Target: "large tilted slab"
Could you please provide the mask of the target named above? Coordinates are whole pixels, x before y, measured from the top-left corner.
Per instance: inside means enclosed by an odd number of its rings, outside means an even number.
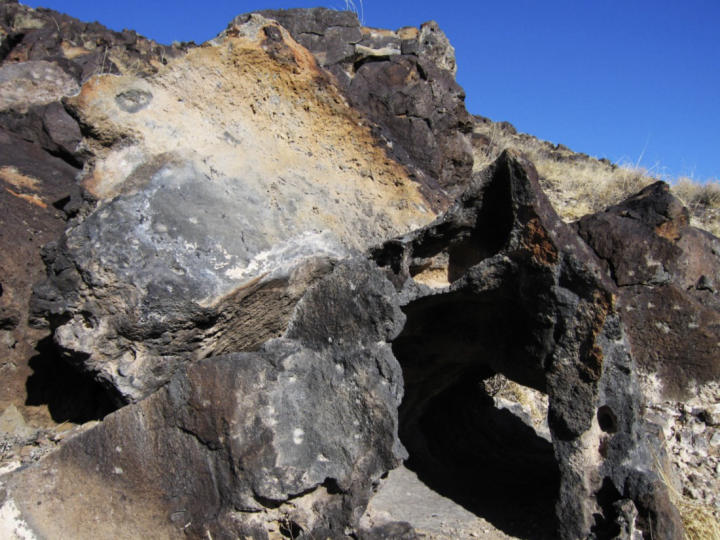
[[[35,312],[56,326],[55,341],[74,362],[116,390],[120,401],[137,401],[158,387],[186,360],[230,351],[251,350],[281,331],[299,294],[322,270],[304,263],[313,258],[337,259],[433,220],[434,214],[402,166],[389,159],[373,137],[362,116],[349,107],[311,55],[274,22],[255,15],[241,26],[233,26],[215,41],[191,50],[151,78],[105,75],[92,78],[68,104],[90,135],[88,142],[96,154],[92,175],[84,181],[86,188],[99,199],[95,209],[46,251],[50,279],[36,289]]]

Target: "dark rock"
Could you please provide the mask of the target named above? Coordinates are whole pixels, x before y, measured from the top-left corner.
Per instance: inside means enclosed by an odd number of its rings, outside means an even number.
[[[140,78],[96,77],[84,85],[81,93],[64,101],[83,129],[85,146],[95,153],[81,184],[98,199],[84,214],[79,206],[83,193],[70,192],[51,201],[65,212],[79,214],[59,240],[44,250],[48,281],[36,287],[31,306],[32,323],[49,327],[64,358],[121,395],[123,403],[137,401],[158,389],[185,363],[222,353],[254,350],[285,331],[292,309],[307,286],[329,269],[330,262],[434,219],[417,187],[399,164],[389,161],[358,114],[350,111],[333,85],[318,85],[324,76],[309,53],[294,42],[286,30],[273,21],[253,14],[245,23],[172,63],[161,76]],[[201,141],[191,117],[208,124]],[[263,84],[236,68],[239,64],[256,71]],[[199,70],[210,70],[212,80],[191,76]],[[292,117],[295,128],[289,133],[282,119]],[[218,92],[208,99],[207,84],[215,84]]]
[[[287,338],[270,340],[256,352],[218,356],[195,362],[175,374],[170,383],[146,399],[106,417],[102,424],[65,444],[62,449],[31,470],[18,474],[9,485],[24,515],[32,520],[37,532],[50,537],[70,526],[79,536],[102,535],[103,528],[125,526],[135,533],[185,530],[193,536],[203,536],[206,530],[252,530],[261,535],[273,526],[304,533],[331,531],[331,538],[341,538],[347,527],[354,527],[368,500],[373,482],[407,455],[397,438],[397,408],[402,396],[402,374],[387,342],[401,328],[403,315],[382,272],[366,261],[343,264],[309,290],[299,304]],[[49,474],[54,487],[44,493],[42,506],[36,506],[34,489],[46,483]],[[327,325],[327,306],[334,306],[342,319],[336,328]],[[83,515],[58,510],[84,501]],[[95,471],[80,480],[77,470]],[[96,532],[98,514],[104,517]]]
[[[666,183],[657,182],[625,201],[602,212],[582,218],[576,225],[580,235],[606,263],[613,278],[619,287],[619,303],[636,359],[644,372],[659,374],[665,396],[681,398],[687,396],[693,382],[702,383],[720,378],[720,360],[717,354],[717,344],[720,340],[720,299],[714,291],[714,285],[720,278],[720,240],[705,232],[690,226],[687,209],[671,194]]]
[[[31,107],[25,114],[14,111],[7,111],[0,113],[0,121],[6,130],[20,137],[25,141],[37,144],[53,156],[59,157],[75,168],[82,168],[82,158],[78,149],[82,140],[82,136],[78,124],[67,112],[60,102],[54,102],[47,105]]]
[[[653,429],[642,418],[640,390],[634,375],[634,364],[614,300],[616,288],[605,275],[601,262],[571,229],[557,217],[538,185],[533,167],[506,152],[443,217],[430,226],[379,247],[372,255],[387,271],[403,299],[407,322],[392,347],[403,368],[406,386],[400,413],[400,437],[410,452],[410,464],[432,483],[520,534],[517,526],[543,530],[548,537],[585,538],[614,520],[613,503],[631,498],[655,537],[680,538],[682,526],[655,471],[655,456],[662,455],[662,441],[646,434]],[[519,422],[510,433],[509,412],[489,413],[481,390],[483,381],[497,373],[549,395],[549,419],[554,451],[543,450],[543,441],[521,433],[530,428]],[[535,478],[534,488],[510,488],[507,501],[496,488],[488,501],[476,492],[481,481],[500,486],[512,477]],[[556,500],[557,533],[547,515],[538,515],[537,500]],[[488,433],[502,434],[504,428],[513,442],[492,459],[502,442],[487,443]],[[479,421],[493,414],[509,416],[490,429]],[[522,517],[506,518],[508,506],[524,508]],[[634,478],[642,478],[647,490],[626,485]],[[445,267],[432,266],[432,261],[447,261]],[[524,503],[517,494],[530,492]],[[658,525],[659,514],[670,523]],[[559,468],[559,478],[552,473],[553,466]]]
[[[120,73],[130,69],[139,72],[151,73],[157,70],[157,65],[165,63],[166,59],[181,55],[183,49],[159,45],[130,31],[114,32],[97,23],[85,23],[61,13],[42,8],[34,9],[12,2],[3,2],[0,6],[0,27],[8,35],[0,48],[0,62],[17,63],[48,61],[54,64],[81,84],[96,73]]]

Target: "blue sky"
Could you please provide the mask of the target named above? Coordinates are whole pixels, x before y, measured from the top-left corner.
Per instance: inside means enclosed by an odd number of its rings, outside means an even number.
[[[458,80],[466,92],[469,112],[512,123],[520,130],[576,150],[622,163],[639,164],[665,179],[685,175],[701,181],[720,178],[720,0],[589,0],[557,1],[519,0],[489,1],[363,0],[364,24],[376,27],[397,28],[435,19],[454,45],[458,63]],[[20,0],[27,5],[48,7],[88,21],[96,20],[113,29],[129,28],[163,43],[194,40],[198,43],[216,36],[235,15],[259,9],[324,6],[343,9],[345,0],[290,1],[272,0],[223,0],[202,2],[186,0]]]

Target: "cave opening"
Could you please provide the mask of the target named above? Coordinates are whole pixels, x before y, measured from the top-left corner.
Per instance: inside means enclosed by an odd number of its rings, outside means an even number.
[[[393,343],[393,350],[403,369],[405,393],[400,409],[399,435],[410,456],[405,464],[430,489],[448,498],[507,534],[520,538],[543,539],[556,538],[555,510],[560,478],[547,423],[547,399],[541,366],[527,358],[539,356],[537,333],[525,331],[532,325],[532,315],[514,300],[516,291],[510,293],[471,295],[458,291],[419,299],[404,307],[407,319],[404,330]]]
[[[36,406],[45,405],[53,421],[60,423],[68,422],[79,424],[94,420],[101,420],[108,414],[118,409],[119,396],[115,396],[113,391],[107,388],[86,374],[80,372],[61,357],[53,342],[51,335],[37,342],[36,350],[37,354],[28,361],[33,372],[26,381],[26,405]]]

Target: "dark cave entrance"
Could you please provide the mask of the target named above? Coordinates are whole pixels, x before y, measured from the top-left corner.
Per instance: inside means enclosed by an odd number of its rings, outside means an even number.
[[[393,343],[393,350],[403,369],[405,394],[400,410],[400,438],[410,454],[406,464],[427,486],[488,521],[507,534],[528,539],[556,538],[555,508],[559,487],[559,472],[546,424],[547,406],[542,371],[530,358],[542,357],[543,349],[537,331],[529,332],[533,316],[515,303],[509,293],[489,293],[482,296],[455,292],[421,298],[405,307],[407,322],[403,331]],[[544,428],[538,426],[538,416],[546,423]]]
[[[118,409],[119,396],[113,399],[114,393],[86,374],[80,372],[62,358],[53,343],[51,335],[38,342],[36,348],[37,354],[28,361],[33,373],[26,381],[27,398],[25,404],[35,406],[46,405],[52,419],[58,423],[69,422],[79,424],[94,420],[101,420],[108,414]]]

